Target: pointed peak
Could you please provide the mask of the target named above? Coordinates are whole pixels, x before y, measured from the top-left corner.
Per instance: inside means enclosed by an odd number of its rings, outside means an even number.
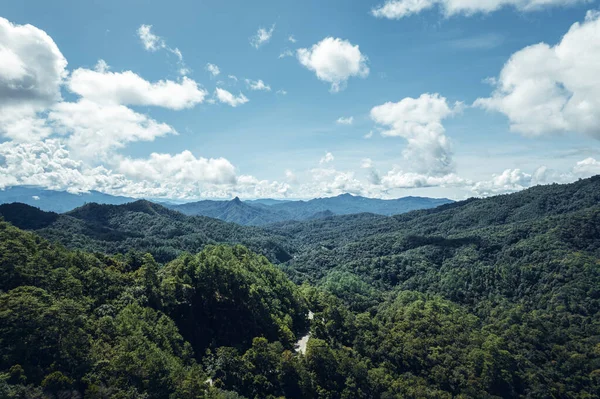
[[[232,202],[237,204],[241,203],[241,201],[239,197],[237,195],[232,201]]]

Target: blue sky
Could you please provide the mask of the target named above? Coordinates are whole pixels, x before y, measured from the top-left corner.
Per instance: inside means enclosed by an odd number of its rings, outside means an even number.
[[[420,195],[458,198],[514,191],[531,185],[570,181],[600,172],[599,129],[593,126],[599,113],[600,84],[591,75],[589,84],[578,81],[600,65],[598,56],[585,56],[600,47],[600,32],[596,1],[558,0],[491,0],[494,9],[479,9],[465,0],[427,0],[432,6],[421,10],[406,9],[407,0],[373,1],[101,1],[23,1],[3,3],[0,15],[6,22],[0,32],[0,46],[27,67],[27,73],[0,67],[0,95],[11,101],[0,102],[0,186],[34,184],[77,192],[92,189],[123,195],[179,198],[276,197],[305,198],[350,193],[381,197]],[[68,63],[52,82],[58,94],[49,100],[48,93],[26,86],[28,98],[20,93],[25,77],[42,88],[49,58],[39,57],[53,45],[39,45],[43,31]],[[189,102],[173,105],[171,92],[152,92],[151,85],[168,80],[179,89],[187,78]],[[120,126],[108,107],[146,117],[139,134],[128,135],[133,125]],[[248,100],[235,106],[218,98],[216,88]],[[146,48],[139,28],[145,25],[154,38],[154,50]],[[271,37],[255,47],[251,40],[262,27]],[[270,90],[252,90],[245,80],[262,81]],[[121,85],[110,93],[98,94],[98,87],[106,87],[110,73],[111,84]],[[128,79],[148,82],[132,93]],[[163,126],[148,134],[148,119]],[[43,126],[43,133],[34,134],[27,130],[30,125]],[[210,62],[221,72],[214,77],[206,68]],[[521,55],[512,67],[507,63],[515,53]],[[308,53],[309,60],[302,63],[300,48]],[[112,134],[114,142],[105,145],[102,138]],[[338,79],[339,90],[332,90],[332,79]],[[98,60],[104,60],[108,68],[97,68]],[[559,48],[554,48],[565,36],[568,40]],[[97,119],[93,126],[80,119]],[[353,123],[337,123],[341,117]],[[18,30],[28,23],[34,28]],[[319,78],[321,72],[334,78]]]

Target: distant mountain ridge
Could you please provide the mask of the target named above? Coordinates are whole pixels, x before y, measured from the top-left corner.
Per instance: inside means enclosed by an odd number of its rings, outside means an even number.
[[[422,209],[428,209],[454,202],[446,198],[439,199],[419,197],[407,197],[389,200],[374,199],[347,194],[343,194],[335,197],[319,198],[304,201],[298,200],[261,199],[242,201],[237,197],[232,200],[205,200],[181,204],[164,201],[150,201],[189,216],[205,216],[243,225],[260,226],[282,222],[311,220],[340,215],[363,213],[370,213],[389,216]],[[84,193],[70,193],[66,191],[56,191],[30,186],[18,186],[0,190],[0,204],[19,203],[26,204],[47,212],[66,213],[90,203],[110,205],[121,205],[135,202],[139,199],[120,196],[115,196],[95,191]]]
[[[338,215],[344,215],[362,213],[370,213],[389,216],[422,209],[430,209],[442,205],[455,202],[446,198],[439,199],[419,197],[407,197],[390,200],[375,199],[344,194],[335,197],[314,199],[306,201],[289,201],[267,200],[242,201],[237,197],[230,201],[201,201],[178,205],[173,205],[168,207],[188,215],[201,215],[215,218],[244,225],[263,225],[294,220],[299,221],[316,219]]]
[[[62,191],[50,190],[33,186],[16,186],[6,188],[0,191],[0,204],[17,202],[33,206],[48,212],[64,213],[89,203],[94,203],[118,205],[136,201],[136,199],[127,197],[111,195],[92,190],[87,193],[70,193],[66,191]]]

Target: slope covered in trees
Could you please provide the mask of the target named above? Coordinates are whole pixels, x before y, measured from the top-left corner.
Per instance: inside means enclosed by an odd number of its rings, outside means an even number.
[[[0,224],[0,329],[0,397],[40,397],[67,393],[89,397],[128,397],[367,398],[598,398],[600,389],[600,182],[599,176],[567,185],[542,186],[511,195],[466,201],[392,217],[364,214],[283,223],[262,229],[237,226],[205,218],[191,218],[145,202],[115,207],[89,206],[67,215],[48,214],[13,205],[12,220],[51,238],[58,237],[58,222],[81,226],[79,241],[66,241],[71,248],[101,248],[109,241],[85,233],[88,228],[131,233],[144,230],[145,240],[164,243],[161,233],[174,226],[211,231],[211,240],[163,264],[140,252],[111,256],[70,251],[4,223]],[[285,249],[290,256],[276,267],[242,246],[212,246],[222,236],[235,243],[248,235],[265,254],[264,242]],[[306,355],[293,351],[293,344],[311,324]],[[143,240],[136,240],[136,251],[155,250]],[[309,308],[315,316],[309,324],[306,318]],[[233,232],[218,236],[216,227]]]
[[[48,213],[24,204],[8,204],[0,205],[0,215],[18,227],[37,231],[42,236],[52,241],[59,242],[70,248],[94,251],[110,254],[134,252],[151,253],[158,262],[171,261],[184,252],[196,253],[206,245],[220,243],[238,243],[266,256],[274,262],[284,262],[291,258],[284,241],[276,235],[255,228],[236,225],[205,217],[190,217],[148,201],[141,200],[123,205],[102,205],[91,203],[64,214]]]

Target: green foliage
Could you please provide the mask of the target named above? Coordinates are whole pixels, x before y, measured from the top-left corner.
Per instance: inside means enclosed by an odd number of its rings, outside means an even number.
[[[77,250],[71,251],[0,221],[0,397],[13,398],[371,398],[560,398],[587,399],[600,397],[600,177],[568,185],[539,187],[516,194],[481,200],[476,199],[393,217],[363,214],[276,225],[263,229],[243,227],[203,218],[191,218],[144,201],[121,206],[89,205],[65,215],[51,216],[13,205],[13,220]],[[275,267],[263,256],[241,246],[214,245],[219,242],[244,243],[266,256],[286,263]],[[310,333],[305,354],[295,351],[293,343]]]
[[[254,254],[244,247],[210,246],[196,256],[184,256],[168,264],[160,273],[161,283],[161,294],[167,313],[176,321],[184,335],[201,354],[209,346],[235,346],[241,349],[249,347],[254,337],[263,336],[271,340],[278,340],[288,347],[295,341],[294,332],[306,327],[308,310],[296,287],[288,280],[283,273],[273,267],[266,258]]]

